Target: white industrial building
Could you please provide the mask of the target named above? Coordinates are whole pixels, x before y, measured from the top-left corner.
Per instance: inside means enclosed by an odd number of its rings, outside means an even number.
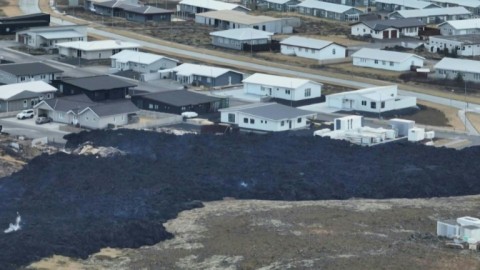
[[[357,66],[396,71],[410,71],[412,66],[417,67],[423,67],[425,58],[418,56],[414,54],[399,52],[376,49],[363,48],[353,54],[352,55],[353,61],[353,65]]]
[[[480,219],[468,216],[464,216],[456,219],[442,220],[437,221],[437,235],[440,236],[452,239],[454,239],[470,244],[469,248],[472,249],[478,250],[478,245],[480,241]]]
[[[281,46],[281,53],[286,55],[290,55],[318,60],[324,60],[344,58],[346,57],[346,47],[342,45],[329,41],[303,37],[297,36],[292,36],[287,38],[280,42]]]
[[[440,30],[440,34],[445,36],[452,35],[476,34],[480,33],[480,18],[472,18],[474,19],[458,20],[452,20],[439,24],[438,27]]]
[[[296,101],[315,98],[319,98],[321,95],[322,84],[320,83],[305,79],[287,77],[258,73],[256,73],[243,80],[244,88],[244,93],[251,94],[262,96],[266,96],[291,101]]]
[[[59,43],[74,41],[87,41],[87,25],[66,25],[64,26],[33,27],[16,33],[16,41],[25,45],[35,48],[50,48],[54,47]]]
[[[480,61],[444,57],[441,61],[434,65],[434,72],[433,77],[441,79],[456,79],[459,75],[462,76],[464,81],[480,82]]]
[[[401,10],[390,13],[389,16],[390,19],[407,18],[416,18],[421,20],[427,24],[439,24],[437,23],[453,20],[469,19],[472,17],[472,13],[465,8],[456,6],[458,7],[435,8],[419,9],[405,10]]]
[[[180,60],[178,60],[160,55],[130,50],[124,50],[110,57],[111,59],[111,67],[116,71],[130,70],[135,71],[141,73],[149,73],[156,72],[163,69],[169,69],[177,66]]]
[[[480,55],[480,36],[477,34],[467,34],[465,35],[436,36],[430,36],[427,44],[425,44],[426,48],[431,52],[435,52],[444,53],[445,50],[448,50],[448,53],[466,57],[471,57]]]
[[[346,111],[355,111],[371,113],[381,113],[409,108],[416,106],[416,97],[404,96],[398,95],[398,85],[390,85],[388,86],[382,86],[362,89],[358,90],[339,93],[328,95],[326,97],[326,103],[328,107]]]
[[[136,43],[116,40],[100,40],[98,41],[75,41],[71,42],[59,43],[57,45],[59,49],[59,54],[65,57],[70,57],[81,58],[87,60],[105,59],[109,59],[113,55],[123,50],[132,50],[136,51],[142,46]]]
[[[275,103],[257,103],[241,106],[228,108],[219,110],[221,113],[221,122],[225,123],[238,125],[239,128],[244,129],[271,132],[285,131],[289,130],[306,128],[310,125],[309,120],[316,118],[316,113],[287,106]]]

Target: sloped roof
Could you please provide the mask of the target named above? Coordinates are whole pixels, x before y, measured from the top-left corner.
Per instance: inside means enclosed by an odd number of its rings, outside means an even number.
[[[106,90],[118,88],[133,87],[137,85],[118,78],[106,75],[99,75],[95,76],[76,78],[71,78],[61,80],[68,84],[90,91]]]
[[[446,15],[459,15],[470,14],[472,13],[465,8],[463,7],[446,7],[444,8],[437,8],[421,9],[405,10],[401,10],[390,13],[393,14],[399,14],[401,17],[406,18],[414,18],[431,16]]]
[[[0,100],[9,100],[14,97],[18,97],[18,95],[24,92],[35,93],[39,94],[58,91],[56,90],[58,89],[42,81],[34,81],[30,82],[26,82],[4,85],[0,86]]]
[[[36,75],[54,73],[63,73],[63,70],[58,69],[46,64],[39,62],[33,62],[31,63],[23,63],[1,64],[0,66],[0,70],[17,76]]]
[[[412,57],[416,57],[422,59],[426,59],[422,57],[414,54],[399,52],[367,48],[363,48],[353,54],[352,53],[352,57],[357,57],[362,58],[379,60],[384,61],[402,62]]]
[[[74,30],[57,30],[59,31],[54,31],[38,32],[37,35],[41,36],[46,39],[50,39],[67,38],[71,38],[86,37],[87,35]]]
[[[293,0],[264,0],[267,2],[278,4],[285,4]]]
[[[352,25],[363,24],[374,30],[380,31],[386,29],[390,27],[395,28],[413,27],[420,26],[425,26],[426,24],[419,19],[415,18],[398,18],[400,19],[378,20],[372,20],[357,22],[352,24]]]
[[[480,1],[476,0],[432,0],[432,2],[442,3],[455,4],[461,6],[467,7],[474,8],[480,7]]]
[[[473,18],[475,19],[456,20],[447,21],[442,23],[438,25],[439,27],[443,25],[448,24],[455,29],[460,30],[467,29],[471,29],[480,28],[480,18]]]
[[[233,107],[225,109],[221,109],[220,111],[236,111],[255,116],[268,119],[275,120],[284,120],[291,119],[304,116],[315,115],[316,113],[311,111],[303,110],[275,103],[258,103],[256,104],[252,104],[245,106]]]
[[[171,90],[173,91],[168,91],[152,93],[145,94],[137,96],[144,98],[157,101],[179,107],[182,106],[194,105],[208,103],[217,101],[222,99],[221,98],[209,96],[185,90]]]
[[[233,10],[237,8],[241,8],[247,10],[251,10],[243,6],[236,4],[228,3],[220,1],[210,0],[182,0],[179,4],[194,6],[199,7],[206,9],[213,10]]]
[[[349,91],[338,93],[327,95],[330,96],[343,96],[351,94],[354,94],[362,96],[371,100],[379,101],[383,101],[389,99],[391,99],[397,97],[398,85],[388,85],[386,86],[379,86],[366,88],[357,90]],[[382,95],[382,91],[386,91],[384,90],[394,90],[394,95],[393,97],[385,94]]]
[[[155,7],[148,5],[141,5],[143,6],[137,5],[124,5],[122,6],[124,10],[129,12],[141,14],[171,14],[175,13],[173,11]]]
[[[115,59],[119,62],[125,63],[130,62],[138,63],[143,64],[148,64],[146,65],[153,63],[162,59],[167,59],[175,62],[179,62],[179,60],[178,60],[160,55],[158,55],[150,53],[141,52],[130,50],[122,50],[122,51],[110,57],[111,59]]]
[[[248,83],[265,85],[269,85],[278,87],[291,88],[297,88],[302,86],[310,82],[321,85],[321,83],[319,83],[305,79],[295,78],[280,76],[266,74],[260,73],[256,73],[241,81],[244,83]]]
[[[216,19],[224,21],[228,21],[236,23],[248,25],[255,24],[277,21],[281,20],[281,18],[277,18],[266,16],[255,16],[244,13],[239,11],[231,10],[221,10],[217,11],[212,11],[201,13],[197,13],[196,16],[200,16],[202,17]]]
[[[85,112],[90,109],[99,117],[113,115],[137,112],[139,109],[129,100],[111,100],[104,102],[95,102],[91,100],[84,94],[75,95],[62,97],[53,99],[45,100],[43,101],[49,106],[56,111],[67,112],[71,111],[76,114],[81,114]],[[37,107],[40,103],[36,105]]]
[[[134,105],[131,101],[132,100],[115,100],[106,102],[100,103],[98,103],[98,102],[93,105],[89,106],[88,108],[92,110],[96,115],[100,117],[114,115],[132,113],[139,111],[140,109]],[[80,112],[81,115],[82,113],[87,110],[85,110]]]
[[[186,76],[196,75],[208,77],[217,77],[222,75],[230,71],[236,72],[239,73],[239,72],[224,68],[214,67],[210,66],[193,64],[189,63],[185,63],[171,69],[173,71],[177,72],[177,75]]]
[[[128,49],[139,48],[142,46],[136,43],[117,40],[99,40],[97,41],[76,41],[59,43],[55,44],[59,47],[62,47],[75,49],[85,51],[90,51],[116,49]]]
[[[480,61],[470,60],[464,59],[452,58],[444,57],[442,60],[437,63],[434,67],[434,69],[451,70],[463,72],[476,73],[480,73]]]
[[[281,41],[280,43],[286,45],[297,46],[307,48],[317,49],[321,49],[326,47],[332,44],[336,44],[335,42],[317,39],[309,38],[298,36],[291,36]],[[342,45],[338,44],[337,45],[345,47]]]
[[[429,38],[435,38],[443,40],[447,40],[461,42],[465,44],[480,44],[480,35],[476,34],[468,34],[464,35],[457,35],[441,36],[443,35],[432,36]]]
[[[299,7],[312,8],[329,11],[337,13],[343,13],[348,11],[352,9],[354,9],[360,12],[360,13],[364,13],[360,9],[345,5],[337,4],[315,0],[307,0],[295,6]]]
[[[433,5],[433,6],[440,7],[430,2],[425,1],[413,0],[400,0],[402,1],[396,0],[377,0],[375,1],[376,3],[393,4],[403,6],[416,9],[423,9]]]
[[[273,34],[274,36],[274,33],[264,31],[251,28],[235,28],[237,29],[233,29],[213,32],[210,33],[211,36],[216,36],[231,39],[244,41],[245,40],[266,39],[270,39]]]

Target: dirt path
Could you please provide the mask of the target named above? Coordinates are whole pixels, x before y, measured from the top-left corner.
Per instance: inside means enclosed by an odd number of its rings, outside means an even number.
[[[7,0],[7,5],[1,6],[0,8],[7,17],[9,17],[21,15],[23,14],[19,8],[18,5],[17,0]]]
[[[467,115],[466,113],[468,120],[469,120],[476,130],[480,132],[480,114],[477,113],[467,112]]]

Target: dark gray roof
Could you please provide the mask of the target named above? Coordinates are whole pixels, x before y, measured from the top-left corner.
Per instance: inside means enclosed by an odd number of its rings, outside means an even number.
[[[75,112],[77,112],[81,111],[90,106],[96,105],[95,104],[95,102],[91,101],[85,94],[81,94],[79,95],[67,96],[53,99],[45,100],[46,103],[55,110],[57,111],[66,112],[71,110]]]
[[[39,75],[39,74],[62,73],[63,73],[63,71],[59,69],[55,68],[43,63],[39,62],[34,62],[30,63],[25,63],[1,64],[0,66],[0,70],[14,75],[16,76]]]
[[[273,120],[277,120],[290,119],[308,115],[315,114],[315,112],[308,111],[299,109],[292,107],[275,103],[270,103],[266,104],[259,104],[256,106],[247,106],[244,108],[238,110],[244,113],[256,116]],[[235,108],[231,108],[227,110],[235,110]]]
[[[137,86],[134,84],[111,76],[105,75],[100,75],[98,76],[85,77],[79,78],[75,78],[63,79],[62,81],[65,83],[90,91],[106,90],[119,88],[132,87]]]
[[[440,35],[436,36],[431,36],[436,38],[448,40],[462,42],[466,44],[480,44],[480,35],[476,34],[467,34],[465,35],[456,35],[444,36]]]
[[[152,100],[157,101],[175,106],[184,106],[208,103],[216,101],[221,100],[221,98],[209,96],[192,92],[185,90],[175,90],[171,91],[167,91],[148,94],[138,95],[143,98]]]
[[[357,24],[362,23],[366,25],[372,29],[378,31],[380,31],[390,27],[397,28],[413,27],[418,26],[423,26],[427,25],[420,20],[415,18],[407,18],[405,19],[401,19],[379,20],[371,20],[363,21],[352,24],[352,25],[356,25]]]
[[[174,11],[158,8],[151,6],[141,6],[127,5],[123,5],[122,7],[125,11],[142,14],[172,14],[173,12]]]
[[[72,111],[78,113],[88,108],[95,112],[99,117],[120,114],[136,112],[140,110],[129,100],[112,100],[104,102],[97,102],[91,101],[84,93],[79,95],[75,95],[62,97],[54,99],[46,100],[44,101],[52,108],[57,111],[65,112]]]
[[[113,115],[129,113],[133,113],[139,111],[139,108],[134,105],[131,101],[132,100],[117,100],[115,101],[111,101],[104,103],[98,103],[95,105],[90,107],[99,117]]]

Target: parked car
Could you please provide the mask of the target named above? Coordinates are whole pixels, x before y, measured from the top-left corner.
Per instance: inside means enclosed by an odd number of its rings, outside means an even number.
[[[185,112],[182,112],[181,115],[183,118],[194,118],[198,116],[199,115],[195,112],[189,111]]]
[[[37,124],[42,124],[51,122],[53,120],[49,117],[44,116],[41,116],[37,117],[37,118],[35,122]]]
[[[17,119],[21,119],[32,118],[34,117],[34,110],[32,109],[27,109],[29,110],[24,110],[17,114]]]

